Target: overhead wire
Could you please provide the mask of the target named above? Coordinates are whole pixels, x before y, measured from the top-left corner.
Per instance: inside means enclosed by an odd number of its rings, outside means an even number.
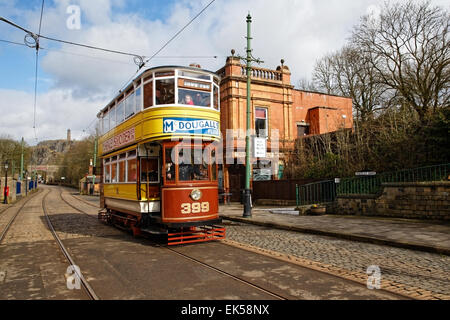
[[[26,34],[24,41],[26,46],[36,48],[36,58],[35,81],[34,121],[33,128],[35,132],[35,137],[37,141],[36,128],[37,80],[38,76],[38,62],[40,45],[39,40],[41,38],[48,40],[71,45],[112,53],[130,56],[133,56],[135,65],[138,65],[138,69],[119,91],[120,92],[148,62],[155,58],[163,50],[175,39],[206,10],[217,0],[211,1],[195,16],[173,36],[158,50],[149,58],[144,61],[147,57],[143,55],[110,49],[63,40],[42,35],[41,33],[44,5],[44,0],[42,2],[39,30],[37,35],[31,31],[14,23],[0,16],[0,20],[17,28],[25,32]],[[210,57],[206,56],[175,56],[171,57],[157,57],[160,58],[216,58],[219,56],[214,56]],[[1,40],[3,42],[20,45],[19,44],[11,41]],[[94,121],[86,129],[90,127]],[[76,55],[78,54],[70,53]]]
[[[147,63],[153,59],[165,48],[177,37],[194,21],[205,11],[217,0],[212,0],[195,16],[184,26],[172,37],[158,50],[148,59],[144,61],[142,65],[140,65],[138,69],[130,78],[119,90],[120,93],[136,75]]]

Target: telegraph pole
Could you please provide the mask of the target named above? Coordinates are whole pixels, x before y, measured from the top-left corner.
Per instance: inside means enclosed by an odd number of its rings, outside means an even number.
[[[98,131],[96,130],[95,142],[94,147],[94,151],[93,174],[93,182],[92,191],[93,189],[92,196],[94,193],[95,189],[96,173],[96,169],[97,153],[98,135]]]
[[[247,54],[246,58],[238,56],[237,57],[245,62],[247,67],[247,120],[246,143],[246,171],[245,180],[244,203],[244,208],[243,217],[248,218],[252,216],[252,210],[251,191],[250,187],[251,171],[251,163],[250,159],[251,145],[250,135],[251,131],[251,116],[252,112],[251,105],[251,75],[252,69],[251,64],[252,62],[263,63],[263,61],[254,58],[252,54],[251,43],[251,28],[252,18],[249,12],[246,20],[247,24]]]
[[[20,175],[20,181],[24,180],[23,179],[23,175],[24,155],[23,149],[24,145],[24,139],[22,136],[21,147],[21,158]]]

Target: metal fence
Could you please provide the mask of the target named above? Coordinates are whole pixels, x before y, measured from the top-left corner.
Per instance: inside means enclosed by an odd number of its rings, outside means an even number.
[[[430,166],[384,173],[373,176],[361,177],[345,178],[341,180],[337,187],[337,195],[360,194],[375,194],[381,191],[382,183],[395,182],[414,182],[437,181],[447,180],[450,174],[450,163],[445,164]]]
[[[296,198],[297,206],[306,205],[324,202],[331,202],[335,200],[336,196],[336,184],[334,180],[327,180],[329,181],[324,181],[302,185],[296,185]]]
[[[448,180],[450,173],[450,163],[445,164],[429,166],[392,172],[388,172],[372,176],[366,176],[346,178],[340,179],[340,183],[337,183],[333,180],[324,181],[302,185],[296,185],[296,198],[297,206],[321,203],[334,201],[338,195],[369,194],[375,194],[381,191],[382,183],[395,182],[414,182],[439,181]]]

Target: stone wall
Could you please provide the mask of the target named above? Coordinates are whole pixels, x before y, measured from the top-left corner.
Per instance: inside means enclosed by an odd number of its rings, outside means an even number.
[[[405,218],[446,220],[450,220],[450,181],[442,182],[397,183],[386,183],[382,185],[382,193],[375,195],[361,195],[339,196],[333,206],[329,207],[329,211],[337,214],[375,216],[383,216]]]

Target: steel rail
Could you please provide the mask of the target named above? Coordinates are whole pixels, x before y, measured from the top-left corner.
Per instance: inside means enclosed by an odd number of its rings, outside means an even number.
[[[275,293],[263,288],[263,287],[257,285],[246,280],[231,274],[201,261],[177,251],[172,248],[162,246],[166,249],[177,255],[181,256],[186,259],[203,266],[237,281],[245,284],[256,289],[265,293],[279,300],[288,300],[287,298]],[[78,211],[78,212],[83,213],[89,216],[90,215],[75,207],[62,197],[62,190],[60,195],[63,200],[71,207]],[[80,201],[84,202],[84,201],[72,195],[72,197]],[[149,240],[155,244],[158,244],[151,240]]]
[[[231,278],[237,281],[245,284],[256,289],[274,297],[279,300],[287,300],[289,299],[285,297],[273,292],[266,289],[260,286],[250,282],[242,278],[236,276],[203,262],[195,258],[189,256],[185,254],[179,252],[171,248],[167,247],[164,247],[168,250],[176,254],[181,256],[186,259],[201,265],[214,271]]]
[[[45,200],[49,193],[50,195],[50,191],[42,198],[42,205],[47,222],[48,226],[60,248],[62,252],[71,265],[74,266],[76,265],[72,257],[65,247],[63,243],[57,234],[49,217],[47,207],[46,209]],[[100,300],[93,289],[89,284],[82,274],[78,272],[75,267],[74,270],[79,278],[83,287],[87,293],[89,297],[93,300]]]

